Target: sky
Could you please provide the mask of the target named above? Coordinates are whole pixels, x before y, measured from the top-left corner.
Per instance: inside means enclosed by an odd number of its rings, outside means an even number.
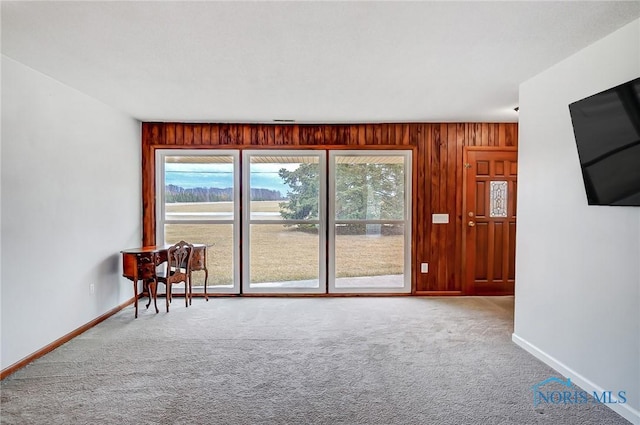
[[[233,187],[233,164],[206,164],[192,163],[188,164],[180,163],[165,163],[165,185],[171,184],[185,188],[205,187],[203,188],[228,188]],[[300,165],[288,163],[284,164],[272,163],[268,164],[251,164],[251,173],[250,184],[251,188],[260,188],[280,191],[284,196],[287,192],[289,187],[283,183],[282,178],[278,175],[278,171],[283,168],[290,170],[294,170]]]

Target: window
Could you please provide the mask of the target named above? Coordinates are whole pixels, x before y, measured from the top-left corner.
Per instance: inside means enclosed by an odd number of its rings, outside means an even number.
[[[243,181],[244,195],[244,255],[243,292],[326,293],[326,275],[325,271],[326,243],[325,209],[326,201],[326,164],[324,151],[290,151],[280,150],[276,152],[271,151],[245,151],[243,158],[244,170]]]
[[[410,292],[411,286],[410,272],[411,268],[411,151],[334,151],[330,152],[330,173],[329,177],[330,207],[329,219],[330,239],[329,250],[330,292]]]
[[[237,151],[216,151],[156,150],[157,180],[157,203],[156,207],[157,221],[157,244],[173,244],[181,240],[207,245],[208,292],[238,293],[240,277],[238,268],[239,260],[239,186],[238,161],[239,155]],[[195,293],[204,288],[204,273],[194,272],[192,285]]]
[[[207,245],[208,288],[210,292],[237,293],[374,293],[411,292],[411,150],[244,150],[240,162],[240,150],[156,150],[157,188],[157,244],[172,244],[181,240]],[[194,274],[194,291],[203,286],[204,273]]]

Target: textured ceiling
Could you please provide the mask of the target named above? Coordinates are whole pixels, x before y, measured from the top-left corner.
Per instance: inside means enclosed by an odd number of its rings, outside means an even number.
[[[143,121],[269,122],[284,119],[307,123],[453,121],[516,121],[519,84],[640,16],[640,2],[521,2],[103,2],[2,2],[2,50],[3,54]]]

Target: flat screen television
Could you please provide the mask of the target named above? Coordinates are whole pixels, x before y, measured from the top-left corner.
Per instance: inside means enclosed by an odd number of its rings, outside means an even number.
[[[640,206],[640,78],[635,79],[570,104],[569,108],[588,202],[589,205]]]

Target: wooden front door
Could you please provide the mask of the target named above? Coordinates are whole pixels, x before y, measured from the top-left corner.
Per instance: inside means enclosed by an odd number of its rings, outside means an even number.
[[[463,203],[463,236],[465,280],[464,293],[470,295],[510,295],[514,293],[515,273],[516,192],[517,178],[517,150],[477,148],[467,147],[465,151],[465,185]]]

